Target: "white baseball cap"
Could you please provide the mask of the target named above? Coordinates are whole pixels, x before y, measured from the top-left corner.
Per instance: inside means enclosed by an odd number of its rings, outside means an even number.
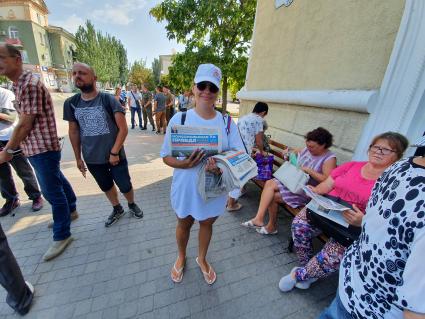
[[[424,147],[425,145],[425,135],[421,137],[413,144],[410,146],[417,147]]]
[[[220,88],[220,83],[222,75],[220,68],[219,68],[213,64],[200,64],[195,75],[194,81],[196,84],[202,82],[207,81],[212,83],[219,88]]]

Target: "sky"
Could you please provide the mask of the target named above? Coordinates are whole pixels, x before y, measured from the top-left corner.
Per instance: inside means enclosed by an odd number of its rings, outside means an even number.
[[[184,50],[184,46],[174,41],[168,40],[166,36],[165,23],[158,23],[154,18],[149,15],[149,10],[162,1],[158,0],[123,0],[119,1],[107,0],[44,0],[50,12],[49,17],[49,24],[62,27],[74,34],[80,25],[84,25],[86,20],[90,20],[94,24],[95,28],[103,33],[107,33],[119,39],[127,50],[127,54],[129,62],[134,62],[135,60],[146,59],[146,63],[147,67],[151,67],[152,61],[160,55],[171,54],[175,51],[180,52]]]

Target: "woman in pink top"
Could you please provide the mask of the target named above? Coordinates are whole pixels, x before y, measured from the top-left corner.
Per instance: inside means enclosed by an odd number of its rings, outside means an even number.
[[[334,169],[327,179],[315,187],[310,187],[316,194],[328,194],[339,198],[353,206],[354,210],[348,210],[343,213],[344,217],[349,224],[360,227],[367,203],[376,180],[386,168],[401,158],[408,145],[407,139],[398,133],[388,132],[375,137],[369,147],[367,162],[348,162]],[[321,229],[311,224],[306,216],[306,212],[304,208],[294,219],[292,225],[292,234],[294,241],[294,245],[301,267],[296,267],[279,281],[279,288],[285,292],[291,290],[295,287],[302,289],[308,289],[313,282],[320,278],[324,278],[337,271],[341,260],[346,248],[331,238],[317,255],[313,255],[312,239],[322,233]]]

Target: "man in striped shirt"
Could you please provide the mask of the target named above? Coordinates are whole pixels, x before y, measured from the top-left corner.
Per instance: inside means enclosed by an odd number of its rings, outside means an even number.
[[[34,169],[43,194],[52,206],[53,220],[53,244],[42,258],[46,261],[51,260],[61,254],[73,239],[70,230],[71,219],[79,217],[76,211],[76,197],[70,184],[60,170],[61,151],[56,128],[56,123],[53,104],[49,93],[39,77],[23,69],[21,52],[12,45],[0,45],[0,75],[4,75],[13,81],[13,88],[15,95],[14,106],[19,115],[19,121],[8,143],[0,153],[0,164],[9,161],[22,151],[27,157]]]

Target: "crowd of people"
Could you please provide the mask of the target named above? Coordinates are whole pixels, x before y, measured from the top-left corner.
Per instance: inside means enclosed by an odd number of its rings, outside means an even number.
[[[176,111],[185,112],[195,106],[194,94],[190,91],[185,91],[177,96],[175,96],[167,85],[157,85],[154,92],[149,91],[147,84],[142,84],[139,89],[136,84],[130,84],[127,91],[118,86],[115,90],[115,98],[125,109],[130,111],[131,117],[131,129],[134,129],[138,125],[141,130],[147,130],[148,120],[153,132],[157,134],[165,134],[167,125],[176,112]]]
[[[425,318],[425,307],[421,297],[425,287],[425,280],[421,273],[421,254],[425,247],[425,202],[424,198],[425,176],[425,157],[419,156],[402,159],[409,142],[402,134],[387,132],[374,137],[367,151],[368,161],[337,164],[336,155],[330,150],[334,137],[327,129],[319,127],[305,134],[305,147],[286,149],[284,156],[289,152],[296,158],[297,166],[309,176],[308,187],[313,193],[330,195],[352,205],[342,214],[348,224],[362,229],[358,239],[348,245],[331,237],[317,254],[313,250],[312,239],[322,233],[322,229],[313,223],[304,207],[310,200],[305,194],[293,193],[278,179],[270,179],[265,183],[257,213],[253,218],[242,223],[244,227],[255,229],[261,235],[272,236],[278,233],[277,216],[280,202],[302,210],[294,219],[291,228],[298,264],[276,284],[285,293],[295,288],[307,289],[315,282],[339,270],[339,287],[334,301],[319,318]],[[174,168],[170,194],[171,205],[176,214],[176,235],[177,257],[170,271],[171,280],[176,283],[182,282],[186,263],[186,253],[191,228],[195,222],[199,222],[197,263],[206,283],[212,286],[218,276],[207,257],[215,220],[226,211],[233,212],[243,209],[237,199],[246,191],[240,188],[204,202],[197,190],[197,176],[201,162],[210,174],[219,176],[221,172],[214,159],[198,148],[187,158],[173,157],[168,140],[173,125],[212,127],[221,130],[223,152],[232,149],[253,154],[266,154],[265,121],[269,108],[266,103],[258,102],[251,113],[239,119],[238,124],[215,110],[221,83],[221,70],[213,64],[201,64],[195,74],[193,88],[178,96],[178,113],[175,98],[168,87],[157,87],[154,95],[144,86],[132,85],[128,91],[117,88],[114,96],[97,91],[95,70],[87,64],[75,63],[72,74],[75,85],[81,92],[64,101],[63,119],[68,122],[70,140],[78,169],[85,179],[88,170],[113,207],[104,227],[110,227],[127,212],[119,201],[118,189],[126,199],[129,213],[137,219],[143,218],[143,211],[136,202],[124,146],[128,128],[125,117],[126,108],[131,112],[131,128],[147,129],[148,121],[154,132],[166,135],[159,155],[167,166]],[[11,165],[24,183],[26,193],[33,202],[32,208],[35,212],[43,207],[42,194],[52,207],[53,221],[48,225],[53,230],[53,243],[42,258],[47,261],[59,256],[72,241],[71,222],[79,217],[77,210],[77,198],[71,185],[60,170],[61,146],[57,134],[52,99],[40,78],[23,69],[21,52],[11,45],[0,45],[0,73],[13,81],[13,92],[1,89],[0,136],[0,172],[1,193],[5,200],[0,216],[7,216],[20,204],[11,173]],[[7,303],[22,316],[29,312],[35,288],[24,279],[0,225],[0,282],[7,292]],[[425,137],[415,145],[425,146]]]

